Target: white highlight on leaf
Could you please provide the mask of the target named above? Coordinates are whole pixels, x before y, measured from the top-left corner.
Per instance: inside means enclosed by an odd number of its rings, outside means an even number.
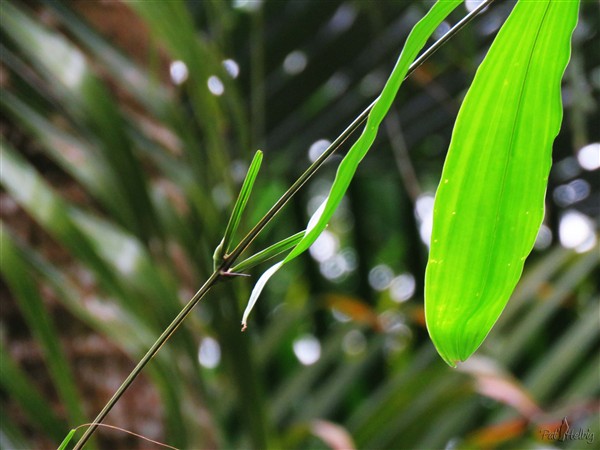
[[[394,276],[393,271],[387,265],[383,264],[379,264],[370,270],[368,277],[369,283],[372,288],[378,291],[382,291],[389,288]]]
[[[359,330],[353,329],[346,334],[343,339],[342,343],[342,347],[345,353],[350,356],[355,356],[359,355],[364,352],[367,348],[367,341],[363,333]]]
[[[481,4],[483,0],[466,0],[464,5],[468,12],[472,12],[474,10]]]
[[[413,295],[415,291],[416,286],[416,282],[414,276],[409,273],[403,273],[393,279],[390,284],[389,290],[391,299],[397,303],[400,303],[409,300]]]
[[[123,274],[130,274],[134,271],[136,264],[139,260],[141,256],[139,247],[133,242],[129,240],[124,240],[115,260],[115,264],[119,270]]]
[[[285,261],[281,261],[268,269],[261,276],[255,285],[252,291],[246,308],[243,314],[242,321],[242,331],[246,329],[247,325],[247,319],[263,289],[267,282],[283,265]],[[328,198],[326,198],[321,205],[313,215],[309,221],[305,234],[310,232],[315,227],[324,211]]]
[[[317,160],[321,155],[332,143],[328,140],[324,139],[320,139],[311,144],[309,149],[308,154],[310,161],[313,162]]]
[[[351,321],[351,317],[340,311],[335,308],[332,308],[331,311],[333,318],[339,322],[345,323]]]
[[[324,86],[324,90],[330,99],[331,98],[336,97],[344,92],[348,87],[350,83],[349,77],[345,74],[341,72],[336,72],[328,79]]]
[[[433,211],[434,203],[434,196],[430,194],[424,194],[417,199],[415,205],[415,213],[418,219],[424,221],[431,217]]]
[[[428,247],[430,244],[433,222],[433,216],[434,196],[430,194],[425,194],[417,199],[415,209],[415,214],[419,222],[419,232],[422,240]]]
[[[354,6],[347,3],[344,3],[336,10],[333,16],[328,23],[328,27],[332,32],[337,33],[341,33],[345,31],[351,27],[355,20],[357,16],[357,11]]]
[[[246,11],[247,12],[252,12],[256,11],[262,7],[263,0],[234,0],[233,5],[234,8]]]
[[[306,233],[304,234],[307,234],[314,229],[317,224],[319,221],[327,204],[329,197],[327,196],[315,212],[311,217],[307,225]]]
[[[247,319],[255,304],[266,283],[279,269],[283,264],[283,260],[267,269],[259,279],[254,287],[252,291],[246,308],[243,314],[242,321],[242,330],[246,329],[247,323]]]
[[[340,281],[349,271],[344,256],[340,254],[336,254],[331,258],[319,263],[319,268],[322,275],[329,280],[334,281]]]
[[[448,22],[444,21],[443,21],[434,32],[434,38],[439,39],[445,35],[451,28],[450,24]]]
[[[67,87],[74,90],[79,88],[88,75],[86,59],[80,52],[71,50],[61,39],[53,37],[47,37],[44,43],[43,52],[53,56],[50,58],[44,58],[43,61],[49,65],[51,69]]]
[[[553,237],[552,232],[548,226],[542,224],[538,233],[534,246],[538,250],[543,250],[549,247],[552,243]]]
[[[576,177],[581,173],[581,166],[577,158],[570,156],[565,158],[553,166],[554,175],[558,180],[562,182],[567,181]]]
[[[553,193],[553,197],[556,203],[560,206],[565,207],[578,202],[588,197],[591,192],[591,187],[589,183],[582,179],[575,179],[569,183],[557,187]]]

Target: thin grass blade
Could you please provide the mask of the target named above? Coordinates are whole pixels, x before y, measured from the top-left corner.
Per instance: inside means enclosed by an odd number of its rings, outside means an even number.
[[[76,431],[76,429],[71,429],[67,435],[58,448],[58,450],[65,450],[72,439]]]
[[[216,268],[222,261],[223,257],[228,251],[231,245],[233,238],[238,227],[243,213],[245,209],[262,162],[263,152],[258,149],[251,163],[235,203],[225,231],[224,236],[221,242],[214,253],[213,260]]]
[[[231,272],[243,272],[287,251],[291,248],[298,244],[305,234],[304,230],[293,235],[274,244],[242,261],[231,269]]]

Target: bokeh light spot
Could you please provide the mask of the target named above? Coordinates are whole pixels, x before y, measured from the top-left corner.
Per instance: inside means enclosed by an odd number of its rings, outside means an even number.
[[[382,291],[388,288],[392,281],[394,275],[392,271],[388,266],[384,264],[380,264],[371,269],[368,276],[369,283],[372,288],[378,291]]]
[[[577,155],[577,159],[581,167],[586,170],[590,171],[597,170],[600,166],[600,143],[593,143],[585,146],[580,149]]]
[[[283,64],[283,68],[286,73],[290,75],[295,75],[300,73],[306,68],[307,62],[307,57],[305,53],[301,51],[297,50],[287,55],[284,60]]]
[[[416,286],[416,282],[414,276],[409,273],[405,273],[398,276],[393,279],[390,285],[390,295],[393,301],[398,302],[403,302],[409,300],[414,294]]]
[[[587,216],[575,210],[569,210],[561,217],[559,225],[559,238],[563,247],[575,249],[578,252],[584,252],[593,248],[597,241],[592,220]]]
[[[218,366],[220,362],[221,358],[221,351],[219,343],[214,339],[210,337],[205,337],[201,342],[199,347],[198,356],[199,363],[204,367],[212,369]]]
[[[331,144],[330,140],[323,139],[319,139],[312,144],[309,148],[308,153],[309,160],[312,162],[316,161],[321,155]]]
[[[307,334],[300,337],[293,342],[293,349],[294,353],[302,365],[311,365],[317,362],[321,355],[321,346],[319,340],[312,335]]]
[[[235,79],[239,76],[240,70],[238,63],[235,60],[231,59],[227,59],[222,62],[222,64],[226,71],[231,77]]]
[[[186,65],[183,61],[178,60],[171,62],[169,69],[171,79],[175,85],[179,85],[186,81],[188,77],[189,73],[188,69]]]
[[[223,94],[225,89],[223,84],[220,78],[215,75],[209,77],[207,84],[209,90],[213,95],[220,96]]]

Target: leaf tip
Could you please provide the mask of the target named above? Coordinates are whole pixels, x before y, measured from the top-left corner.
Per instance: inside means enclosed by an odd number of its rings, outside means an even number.
[[[77,430],[76,427],[75,429],[71,429],[67,435],[58,448],[58,450],[65,450],[67,446],[72,439]]]

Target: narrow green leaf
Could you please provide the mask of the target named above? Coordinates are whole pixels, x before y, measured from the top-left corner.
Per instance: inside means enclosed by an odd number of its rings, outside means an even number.
[[[229,219],[223,239],[215,251],[213,256],[213,260],[215,268],[222,262],[223,257],[229,249],[234,235],[239,225],[241,218],[246,206],[261,165],[263,155],[262,151],[258,150],[255,155],[250,165]]]
[[[67,435],[58,448],[58,450],[65,450],[67,446],[72,439],[76,431],[76,429],[71,429]]]
[[[570,38],[577,21],[578,1],[519,1],[496,38],[477,74],[459,112],[435,201],[431,246],[425,281],[426,317],[430,336],[442,358],[451,366],[466,359],[478,348],[504,308],[522,272],[524,262],[532,248],[544,214],[544,199],[551,158],[552,143],[559,130],[562,117],[560,90],[561,79],[570,55]]]
[[[385,117],[404,79],[409,67],[426,43],[428,39],[440,24],[461,2],[457,1],[440,1],[435,4],[422,20],[417,23],[409,35],[399,58],[379,97],[374,105],[361,135],[341,162],[337,172],[322,214],[312,230],[308,231],[304,238],[283,261],[287,263],[308,249],[323,231],[340,203],[350,183],[359,164],[370,148],[376,137],[379,126]]]
[[[280,268],[307,250],[324,230],[339,205],[355,173],[358,166],[375,140],[379,126],[385,117],[410,66],[426,43],[429,38],[440,24],[461,2],[456,0],[436,2],[427,14],[414,27],[408,37],[398,60],[380,95],[375,102],[367,120],[364,130],[342,161],[338,169],[327,199],[311,219],[305,235],[284,260],[268,269],[258,281],[251,294],[249,302],[243,317],[242,324],[244,328],[249,313],[269,278]]]
[[[261,251],[253,255],[236,265],[230,270],[233,272],[242,272],[258,265],[280,254],[285,252],[296,245],[303,237],[306,231],[301,231],[272,245]]]

